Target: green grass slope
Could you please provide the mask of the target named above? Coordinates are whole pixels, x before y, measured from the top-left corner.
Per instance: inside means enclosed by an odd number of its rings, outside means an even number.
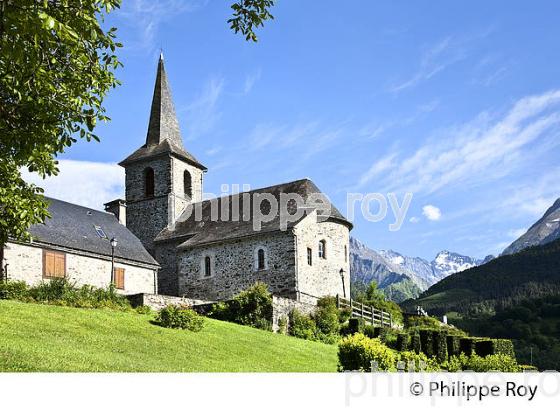
[[[27,372],[335,372],[337,368],[337,346],[303,340],[224,322],[207,319],[205,328],[199,333],[163,328],[150,324],[151,316],[105,310],[90,310],[23,303],[11,301],[0,301],[0,372],[22,371]]]

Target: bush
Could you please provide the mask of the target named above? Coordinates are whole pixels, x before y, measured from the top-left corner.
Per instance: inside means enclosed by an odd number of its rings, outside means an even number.
[[[204,317],[200,316],[193,309],[172,305],[170,305],[160,310],[155,320],[155,323],[163,327],[170,328],[183,329],[195,332],[199,332],[204,327]]]
[[[383,344],[377,339],[371,339],[360,333],[345,337],[339,344],[338,356],[339,360],[339,369],[345,371],[371,371],[373,363],[377,363],[377,369],[386,371],[395,369],[395,363],[396,357],[392,350]]]
[[[419,334],[420,332],[421,350],[427,357],[434,357],[435,353],[434,348],[434,342],[433,331],[429,329],[420,329]]]
[[[414,327],[420,327],[434,329],[438,330],[442,328],[442,323],[438,319],[428,316],[424,316],[408,315],[405,320],[405,326],[409,328]]]
[[[378,336],[381,341],[389,347],[393,349],[396,349],[398,332],[395,330],[391,328],[386,327],[383,327],[379,328],[379,336]]]
[[[416,330],[412,333],[410,345],[411,346],[411,350],[418,354],[421,352],[421,339],[420,334],[418,330]]]
[[[441,370],[441,369],[436,360],[427,358],[425,354],[421,353],[417,353],[410,351],[403,351],[405,352],[400,352],[398,356],[397,369],[402,371],[413,372],[418,372],[431,371],[433,372]]]
[[[396,348],[399,352],[403,352],[409,350],[410,340],[411,339],[409,334],[407,333],[398,333],[397,336],[396,344]]]
[[[294,308],[290,314],[288,331],[289,335],[304,339],[311,340],[316,340],[317,327],[314,320],[310,317],[301,313],[301,312]]]
[[[492,339],[493,343],[493,349],[492,354],[500,354],[507,355],[513,358],[515,358],[516,357],[514,347],[512,340],[508,339]]]
[[[230,301],[218,303],[213,308],[210,314],[211,317],[218,319],[232,322],[265,330],[272,330],[272,297],[266,284],[257,282],[250,288],[240,293]]]
[[[0,281],[0,299],[11,299],[22,300],[28,297],[28,287],[26,283],[22,281],[6,281],[8,282]]]
[[[323,298],[318,301],[318,306],[316,310],[312,315],[312,317],[316,324],[317,331],[326,336],[338,336],[340,330],[339,311],[336,306],[335,300],[333,300],[331,304],[331,298]]]
[[[288,326],[288,318],[284,316],[283,316],[278,319],[278,333],[283,334],[287,334]]]
[[[459,356],[461,352],[460,345],[460,341],[461,337],[454,335],[447,335],[446,338],[448,354],[448,356]]]
[[[142,314],[147,315],[151,314],[153,311],[151,307],[146,305],[142,305],[135,308],[135,310],[138,314]]]
[[[481,357],[485,357],[493,353],[493,343],[491,340],[487,339],[479,339],[474,342],[475,354]]]
[[[463,353],[467,356],[471,356],[475,351],[475,345],[476,339],[474,338],[469,337],[465,337],[460,339],[460,349],[461,353]]]
[[[516,360],[510,356],[501,354],[489,355],[483,358],[474,354],[463,364],[463,370],[468,370],[478,372],[487,372],[491,371],[508,372],[519,372],[520,370]]]
[[[447,339],[447,335],[442,331],[434,331],[433,335],[434,339],[434,346],[435,356],[438,362],[441,363],[445,362],[448,358]]]
[[[363,318],[350,318],[348,322],[348,330],[349,334],[362,333],[365,325],[365,322]]]
[[[377,331],[378,329],[371,325],[365,325],[362,330],[362,333],[366,336],[370,338],[374,338],[378,336],[378,332]]]

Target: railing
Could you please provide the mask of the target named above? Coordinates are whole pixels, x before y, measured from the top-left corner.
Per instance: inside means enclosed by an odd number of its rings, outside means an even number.
[[[392,315],[388,312],[386,312],[353,300],[343,298],[337,295],[337,305],[338,309],[347,308],[351,309],[351,316],[354,317],[362,318],[374,326],[385,327],[393,327],[393,320]]]

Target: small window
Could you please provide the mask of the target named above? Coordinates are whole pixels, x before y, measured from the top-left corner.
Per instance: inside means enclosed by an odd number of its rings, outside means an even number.
[[[115,288],[118,289],[124,290],[125,288],[125,269],[123,268],[114,268],[114,280]]]
[[[66,258],[64,253],[45,250],[43,252],[43,277],[48,279],[55,278],[65,278],[66,272]]]
[[[265,253],[264,249],[259,249],[257,253],[257,266],[258,270],[264,270],[265,268]]]
[[[149,198],[154,196],[154,191],[155,181],[154,170],[151,168],[146,168],[144,171],[144,179],[145,197]]]
[[[210,256],[206,256],[204,259],[204,275],[205,277],[209,277],[212,275],[211,264],[211,260]]]
[[[326,259],[326,241],[324,240],[322,240],[319,242],[318,253],[319,258]]]
[[[312,266],[312,255],[313,253],[311,248],[307,248],[307,261],[308,265]]]
[[[191,175],[188,170],[184,170],[184,177],[183,181],[184,183],[184,195],[190,199],[191,197],[192,199],[192,179]]]
[[[103,229],[99,226],[94,226],[96,232],[98,236],[102,239],[108,239],[108,238]]]
[[[345,244],[344,249],[344,257],[346,263],[348,260],[348,254],[347,247]]]

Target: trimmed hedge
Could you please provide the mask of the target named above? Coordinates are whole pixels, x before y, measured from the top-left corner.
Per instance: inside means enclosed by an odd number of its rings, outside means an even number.
[[[420,334],[416,329],[412,334],[410,344],[411,350],[418,354],[421,352],[421,339]]]
[[[421,345],[421,350],[428,358],[435,357],[434,344],[434,332],[429,329],[421,329],[419,330]]]
[[[360,333],[357,333],[353,335],[345,337],[339,344],[338,356],[339,360],[339,368],[343,371],[372,371],[372,366],[375,364],[378,370],[386,371],[395,369],[396,356],[394,352],[386,346],[378,339],[371,339]]]
[[[400,352],[408,351],[411,342],[411,338],[409,334],[407,333],[397,333],[396,349]]]
[[[439,331],[433,331],[434,347],[434,352],[436,359],[437,357],[438,362],[442,363],[446,361],[448,357],[447,340],[447,335],[443,332]]]
[[[454,356],[459,356],[461,352],[461,347],[460,342],[461,338],[460,336],[452,335],[447,335],[446,338],[448,354],[449,357]]]
[[[476,339],[474,338],[469,337],[465,337],[460,339],[460,351],[466,355],[467,356],[471,356],[475,351],[475,345]]]

